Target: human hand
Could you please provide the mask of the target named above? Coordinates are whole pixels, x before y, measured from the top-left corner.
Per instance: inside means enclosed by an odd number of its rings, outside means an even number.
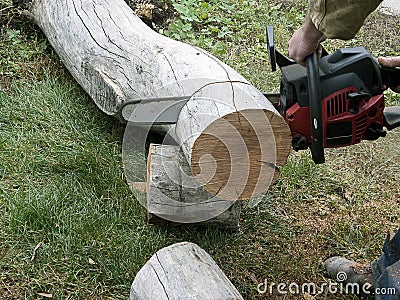
[[[303,26],[299,29],[295,31],[293,35],[289,41],[289,47],[288,51],[291,58],[301,65],[305,65],[305,61],[306,57],[312,54],[316,50],[322,51],[321,47],[319,47],[320,42],[326,39],[326,35],[315,27],[313,23],[308,16]]]
[[[380,57],[379,56],[378,61],[382,66],[392,68],[396,67],[400,67],[400,56],[396,56],[398,57],[388,57],[390,58]],[[400,93],[400,86],[391,86],[390,88],[394,91],[398,93]]]

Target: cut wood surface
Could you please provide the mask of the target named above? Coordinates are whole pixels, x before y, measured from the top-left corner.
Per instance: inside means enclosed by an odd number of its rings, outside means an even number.
[[[129,100],[175,96],[191,96],[189,100],[182,110],[176,125],[163,127],[162,130],[169,132],[181,147],[194,175],[204,188],[221,199],[232,200],[244,200],[265,192],[278,175],[277,166],[283,165],[286,161],[290,147],[290,131],[283,119],[268,100],[244,78],[231,68],[203,50],[165,37],[153,31],[140,20],[123,0],[33,0],[30,9],[32,17],[43,31],[63,62],[76,80],[91,97],[101,110],[107,114],[117,116],[120,105]],[[146,109],[142,105],[139,109]]]
[[[153,255],[137,274],[131,287],[130,300],[142,300],[146,299],[169,300],[184,300],[188,299],[195,300],[208,300],[212,299],[225,300],[239,300],[243,298],[235,287],[226,276],[211,257],[201,248],[194,243],[182,242],[162,249]]]
[[[150,223],[155,223],[169,221],[175,223],[196,223],[199,225],[214,225],[223,227],[234,230],[238,229],[240,217],[241,203],[236,201],[218,199],[207,191],[190,176],[190,167],[179,146],[171,145],[158,145],[152,144],[149,149],[148,163],[147,210]]]

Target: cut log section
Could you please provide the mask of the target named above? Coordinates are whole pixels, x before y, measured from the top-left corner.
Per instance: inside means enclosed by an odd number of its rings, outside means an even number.
[[[121,105],[128,100],[167,97],[190,96],[189,100],[181,111],[176,125],[163,127],[162,131],[168,131],[182,148],[184,154],[197,181],[212,194],[227,200],[245,200],[263,193],[277,177],[279,173],[277,167],[285,164],[290,148],[291,140],[288,126],[273,106],[261,93],[234,70],[203,50],[172,40],[153,31],[138,18],[123,0],[33,0],[30,7],[30,12],[34,20],[43,31],[63,62],[76,80],[106,114],[117,116]],[[140,108],[145,112],[145,105]]]
[[[197,225],[218,226],[234,230],[238,230],[241,208],[241,203],[237,201],[222,200],[217,198],[204,189],[196,181],[191,175],[188,163],[179,146],[169,145],[158,145],[152,144],[149,149],[149,153],[148,157],[147,208],[149,223],[170,222],[181,224],[182,223],[197,223]]]
[[[242,300],[243,298],[239,292],[222,271],[208,253],[194,243],[182,242],[162,249],[153,255],[137,274],[131,287],[130,296],[130,300],[134,300],[155,299],[160,300],[181,299],[204,300],[214,299],[225,300]]]

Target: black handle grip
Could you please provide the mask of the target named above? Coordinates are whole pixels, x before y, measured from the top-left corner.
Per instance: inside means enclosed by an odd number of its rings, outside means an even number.
[[[268,25],[266,28],[267,43],[267,47],[270,61],[270,64],[272,72],[275,72],[276,70],[276,54],[274,42],[274,31],[273,26]]]
[[[276,71],[276,66],[277,64],[280,68],[294,64],[296,64],[296,62],[288,58],[277,50],[275,49],[274,38],[274,31],[273,26],[268,25],[266,28],[267,44],[267,46],[270,62],[272,72]]]
[[[317,52],[315,52],[307,58],[306,61],[307,68],[308,86],[309,100],[310,106],[311,128],[312,126],[311,135],[312,143],[310,147],[312,155],[313,160],[316,164],[325,163],[324,150],[323,121],[322,114],[322,97],[320,85],[320,81],[318,61],[318,57]]]
[[[400,67],[391,68],[385,67],[380,65],[381,76],[382,78],[382,82],[385,86],[389,87],[393,87],[400,86]]]

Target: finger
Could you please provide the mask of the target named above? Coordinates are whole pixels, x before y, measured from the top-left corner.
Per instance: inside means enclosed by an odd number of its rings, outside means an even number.
[[[302,66],[305,67],[306,67],[306,61],[304,60],[298,60],[297,63]]]
[[[307,45],[302,41],[298,42],[295,49],[293,46],[293,51],[289,51],[289,56],[293,59],[299,64],[305,66],[306,64],[306,58],[310,55],[317,49],[317,45],[313,46]]]
[[[396,86],[398,87],[391,87],[392,90],[397,93],[400,93],[400,86]]]
[[[387,57],[389,58],[384,57],[380,57],[379,56],[378,61],[382,66],[392,68],[396,67],[400,67],[400,56],[396,57]]]
[[[325,34],[323,34],[320,39],[319,42],[320,43],[325,42],[323,41],[327,40],[327,35]]]
[[[321,44],[319,44],[317,50],[318,58],[321,58],[322,56],[322,48]]]

